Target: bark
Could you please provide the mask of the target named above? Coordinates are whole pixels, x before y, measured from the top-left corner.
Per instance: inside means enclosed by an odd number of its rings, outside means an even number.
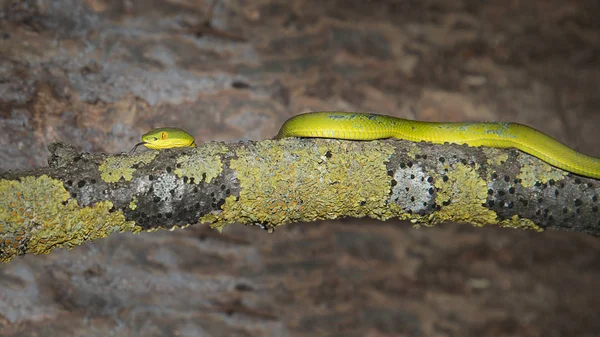
[[[49,167],[3,173],[0,188],[4,197],[2,201],[0,256],[3,262],[27,253],[46,253],[56,247],[70,247],[120,231],[140,232],[203,223],[219,230],[231,223],[256,225],[269,231],[287,223],[365,216],[381,220],[396,218],[406,220],[416,225],[430,226],[447,221],[470,223],[477,226],[490,225],[534,230],[557,229],[583,232],[594,235],[600,235],[598,212],[600,188],[597,180],[581,177],[562,171],[519,151],[407,142],[390,140],[367,142],[315,139],[288,139],[241,143],[206,143],[199,147],[114,155],[82,153],[67,144],[52,143]]]

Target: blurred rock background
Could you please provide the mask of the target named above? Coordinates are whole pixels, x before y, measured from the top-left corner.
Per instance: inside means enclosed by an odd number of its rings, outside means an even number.
[[[431,121],[513,121],[531,125],[589,155],[600,156],[600,20],[600,3],[595,0],[533,0],[527,1],[483,0],[218,0],[209,26],[210,0],[0,0],[0,170],[46,166],[48,144],[56,139],[71,143],[86,151],[114,153],[130,150],[144,132],[156,126],[183,126],[201,143],[208,140],[230,141],[271,138],[287,118],[303,111],[326,110],[369,111]],[[46,256],[26,256],[0,267],[0,336],[532,336],[600,336],[600,240],[586,235],[563,232],[532,233],[513,230],[448,224],[432,228],[413,229],[409,223],[361,219],[290,225],[269,234],[255,227],[229,226],[221,235],[199,225],[176,231],[113,236],[69,251],[57,250]]]

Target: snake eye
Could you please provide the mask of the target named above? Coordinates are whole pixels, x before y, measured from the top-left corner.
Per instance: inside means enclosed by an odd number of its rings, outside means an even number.
[[[160,136],[161,140],[164,140],[168,138],[168,133],[166,132],[161,132]]]

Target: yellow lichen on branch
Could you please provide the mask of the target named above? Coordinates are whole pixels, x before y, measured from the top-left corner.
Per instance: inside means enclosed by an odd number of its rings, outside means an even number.
[[[490,225],[539,231],[552,226],[596,233],[599,188],[591,181],[569,175],[538,160],[533,160],[530,165],[542,168],[520,167],[521,158],[530,156],[515,151],[503,153],[466,147],[433,145],[387,140],[364,142],[328,139],[284,139],[232,144],[209,143],[197,148],[148,152],[140,155],[89,156],[88,160],[67,161],[58,168],[40,169],[36,175],[7,174],[0,184],[0,262],[28,253],[43,254],[57,247],[71,248],[84,242],[105,237],[113,232],[170,229],[200,222],[219,230],[232,223],[258,225],[269,230],[290,223],[349,217],[355,218],[368,217],[380,220],[397,219],[408,220],[416,226],[430,226],[449,221],[469,223],[477,226]],[[549,171],[552,175],[530,173]]]
[[[71,199],[62,182],[44,175],[39,177],[28,176],[19,180],[0,180],[0,193],[3,197],[0,201],[0,262],[7,262],[16,256],[28,253],[39,254],[46,254],[54,248],[61,247],[71,248],[84,242],[106,237],[113,232],[129,231],[136,233],[142,229],[132,221],[126,221],[124,215],[120,211],[111,212],[112,205],[111,201],[101,201],[90,207],[80,207],[75,199]]]
[[[124,181],[129,181],[133,178],[133,174],[136,170],[133,165],[140,164],[146,164],[151,162],[156,156],[158,152],[156,151],[150,151],[130,156],[120,155],[108,157],[98,168],[101,173],[101,177],[105,182],[114,183],[124,179]]]
[[[390,178],[385,164],[395,149],[388,144],[381,142],[360,143],[334,140],[316,140],[312,142],[303,142],[296,140],[283,140],[279,141],[262,141],[253,149],[239,148],[236,153],[237,159],[231,161],[231,168],[237,172],[241,190],[239,198],[230,195],[226,200],[221,212],[211,213],[200,219],[204,223],[210,223],[212,227],[220,229],[229,223],[238,222],[262,225],[269,229],[291,222],[337,218],[341,216],[354,217],[408,217],[400,208],[396,209],[397,213],[393,214],[387,204],[390,187]]]

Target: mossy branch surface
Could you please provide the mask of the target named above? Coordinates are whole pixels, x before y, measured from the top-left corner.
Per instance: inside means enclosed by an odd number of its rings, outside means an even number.
[[[369,217],[380,220],[397,219],[409,220],[415,225],[432,226],[446,221],[463,222],[479,226],[494,225],[540,231],[549,228],[562,229],[600,235],[599,181],[569,174],[521,152],[452,145],[437,145],[390,140],[364,142],[321,139],[285,139],[242,143],[207,143],[197,148],[184,148],[115,155],[96,155],[80,152],[68,145],[56,142],[49,147],[52,154],[47,167],[26,171],[5,172],[0,175],[0,260],[6,262],[19,255],[48,253],[55,247],[73,247],[87,241],[105,237],[114,232],[138,232],[203,223],[221,231],[229,223],[256,225],[270,231],[286,223],[348,217]]]

